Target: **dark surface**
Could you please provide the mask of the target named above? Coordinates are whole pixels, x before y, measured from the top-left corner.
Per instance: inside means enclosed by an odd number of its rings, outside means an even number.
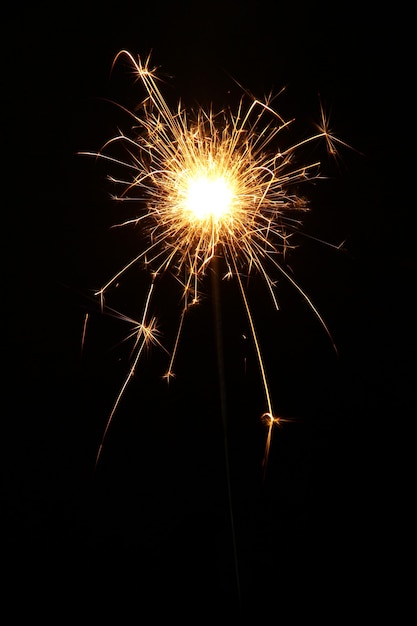
[[[5,597],[11,599],[15,617],[23,610],[56,624],[80,615],[93,620],[114,615],[114,624],[150,623],[169,618],[201,623],[204,619],[239,618],[215,344],[215,327],[207,280],[207,300],[187,318],[174,381],[169,387],[160,379],[168,363],[157,349],[143,360],[118,409],[96,472],[93,464],[105,423],[129,366],[129,346],[122,342],[130,327],[101,312],[93,293],[136,251],[132,232],[109,230],[124,210],[109,200],[108,165],[75,154],[83,150],[96,150],[127,120],[106,98],[134,108],[139,89],[123,65],[110,76],[111,60],[122,47],[145,57],[152,48],[154,61],[168,77],[164,89],[172,100],[223,106],[234,78],[258,97],[287,85],[282,104],[284,117],[297,117],[305,128],[319,116],[319,96],[331,109],[335,132],[363,154],[342,149],[340,166],[326,161],[331,180],[320,180],[312,192],[306,231],[335,244],[346,239],[345,250],[339,252],[308,240],[292,255],[291,267],[327,322],[338,347],[337,357],[315,317],[294,290],[280,280],[280,313],[275,313],[263,288],[254,286],[252,299],[276,410],[297,420],[275,432],[265,481],[261,466],[266,432],[258,420],[265,403],[244,313],[235,286],[221,283],[230,483],[243,613],[254,623],[266,616],[285,621],[289,611],[340,623],[340,616],[362,614],[366,622],[402,608],[408,592],[396,558],[408,558],[407,530],[412,491],[410,442],[416,396],[414,284],[416,268],[408,155],[408,17],[401,12],[373,15],[340,8],[242,8],[240,2],[178,7],[96,8],[70,5],[52,10],[29,8],[5,17],[15,44],[5,49],[4,188],[4,378],[2,434]],[[138,316],[149,277],[138,272],[129,278],[116,303],[127,315]],[[174,336],[179,292],[168,283],[156,304],[167,336]],[[81,337],[86,312],[89,316],[85,346],[81,355]],[[395,36],[395,51],[386,43]]]

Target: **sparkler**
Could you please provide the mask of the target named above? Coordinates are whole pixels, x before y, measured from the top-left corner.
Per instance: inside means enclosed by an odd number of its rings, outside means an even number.
[[[150,57],[143,61],[124,49],[116,55],[113,65],[122,57],[126,58],[143,86],[146,94],[138,113],[127,111],[134,121],[131,134],[120,132],[108,141],[98,153],[87,153],[123,167],[126,178],[109,177],[122,191],[114,198],[121,202],[132,202],[140,208],[138,215],[118,225],[140,225],[147,236],[147,245],[97,292],[103,304],[107,289],[136,264],[144,264],[150,271],[151,277],[140,320],[134,327],[135,346],[132,363],[109,416],[97,453],[96,464],[100,457],[106,436],[121,399],[136,369],[145,347],[152,343],[159,345],[157,322],[151,311],[153,295],[161,275],[169,271],[177,277],[182,291],[182,306],[175,338],[164,377],[169,382],[174,375],[174,367],[187,310],[200,301],[202,283],[213,260],[222,257],[225,269],[224,278],[236,279],[246,313],[256,354],[265,400],[265,410],[262,417],[267,429],[263,466],[267,466],[273,427],[287,420],[275,414],[262,353],[243,277],[256,272],[266,285],[274,307],[278,309],[274,275],[283,275],[306,301],[331,339],[329,330],[316,307],[285,267],[285,255],[292,246],[291,237],[300,227],[300,214],[309,209],[307,200],[295,191],[299,184],[320,177],[319,161],[299,166],[295,160],[299,150],[308,143],[324,138],[330,152],[335,154],[337,143],[344,144],[330,132],[327,117],[322,109],[316,133],[282,150],[275,149],[278,139],[294,120],[284,120],[272,107],[272,95],[261,101],[243,92],[236,111],[224,110],[218,113],[200,108],[190,112],[179,102],[175,110],[169,107],[158,85],[157,69],[150,66]],[[120,158],[111,151],[118,144],[124,145],[127,157]]]

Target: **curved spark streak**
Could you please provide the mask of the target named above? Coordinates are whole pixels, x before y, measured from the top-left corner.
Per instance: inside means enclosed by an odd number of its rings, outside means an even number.
[[[265,396],[266,409],[262,417],[268,426],[263,466],[267,465],[273,426],[287,420],[275,416],[263,358],[248,298],[241,277],[255,271],[261,276],[270,294],[274,307],[278,309],[274,282],[269,267],[280,272],[295,288],[308,304],[331,339],[329,329],[311,300],[283,266],[284,257],[290,245],[290,237],[302,223],[292,214],[309,211],[308,202],[295,191],[298,184],[319,178],[319,161],[300,166],[293,166],[297,151],[310,142],[324,138],[329,150],[334,154],[336,143],[345,144],[330,133],[326,115],[321,107],[321,125],[317,125],[318,132],[282,150],[275,151],[273,145],[280,135],[294,120],[285,121],[271,106],[271,95],[263,102],[252,97],[246,110],[243,96],[234,115],[229,109],[216,114],[200,108],[190,116],[180,101],[175,112],[170,109],[157,84],[156,71],[149,66],[150,56],[144,63],[125,50],[121,50],[114,59],[112,68],[121,57],[125,57],[147,93],[139,115],[121,107],[135,121],[134,136],[128,136],[121,132],[107,141],[98,153],[85,153],[99,157],[124,168],[133,175],[128,181],[111,177],[112,182],[123,186],[122,194],[114,197],[120,201],[131,201],[143,204],[144,212],[134,219],[129,219],[118,226],[140,222],[148,238],[148,245],[109,280],[97,293],[103,299],[108,288],[132,266],[143,260],[152,270],[152,280],[146,298],[141,322],[138,326],[133,362],[117,397],[107,422],[97,455],[98,462],[109,427],[126,388],[134,373],[145,345],[155,341],[155,320],[150,315],[150,304],[157,277],[169,270],[177,277],[182,287],[183,306],[167,372],[164,377],[169,381],[174,375],[173,369],[186,313],[190,306],[198,302],[200,284],[214,256],[222,256],[228,269],[226,277],[236,277],[251,331]],[[207,212],[207,204],[201,214],[190,215],[189,183],[203,178],[207,181],[221,181],[227,187],[230,202],[225,213]],[[129,156],[127,160],[104,152],[121,143]]]

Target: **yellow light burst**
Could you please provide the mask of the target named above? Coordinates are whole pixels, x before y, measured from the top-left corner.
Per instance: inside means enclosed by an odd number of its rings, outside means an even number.
[[[176,275],[182,286],[183,307],[165,378],[169,380],[172,376],[186,312],[191,304],[198,303],[201,283],[214,256],[223,256],[227,276],[237,280],[251,331],[263,386],[266,406],[262,417],[268,428],[263,464],[267,464],[273,426],[287,420],[275,416],[263,358],[247,294],[242,278],[254,271],[260,275],[267,287],[274,307],[278,308],[274,278],[277,272],[290,281],[308,303],[329,335],[326,325],[310,299],[284,267],[284,256],[290,245],[291,236],[300,226],[300,213],[308,210],[308,202],[296,192],[299,184],[319,177],[319,161],[298,166],[295,156],[304,144],[323,138],[333,151],[337,142],[342,143],[329,132],[327,119],[322,109],[322,122],[315,134],[284,149],[277,149],[278,138],[294,120],[285,121],[272,107],[272,96],[261,101],[244,94],[235,111],[224,110],[217,114],[200,108],[190,114],[180,102],[174,111],[169,107],[158,86],[156,70],[151,68],[149,56],[144,62],[124,49],[117,54],[114,64],[122,57],[126,58],[144,87],[146,95],[138,114],[128,111],[135,123],[130,135],[121,132],[111,139],[94,155],[120,165],[130,174],[124,179],[110,178],[121,187],[121,193],[115,197],[118,201],[139,203],[142,208],[137,217],[120,225],[140,224],[148,237],[148,244],[125,266],[116,273],[96,294],[103,298],[108,288],[136,263],[146,262],[152,277],[140,321],[135,330],[136,341],[133,362],[108,419],[97,455],[98,462],[108,429],[123,394],[136,368],[144,346],[157,341],[156,321],[151,312],[151,300],[158,277],[169,270]],[[127,159],[114,156],[110,148],[121,143],[126,149]]]

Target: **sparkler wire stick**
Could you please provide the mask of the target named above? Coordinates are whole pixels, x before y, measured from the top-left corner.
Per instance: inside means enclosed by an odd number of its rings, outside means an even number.
[[[216,255],[213,260],[212,286],[213,288],[213,303],[215,323],[216,348],[221,412],[222,418],[226,476],[228,495],[228,500],[232,539],[235,575],[237,593],[240,611],[242,609],[240,578],[237,545],[234,518],[229,455],[227,408],[227,398],[225,381],[224,358],[222,334],[222,324],[221,305],[219,283],[219,267],[218,258]]]

